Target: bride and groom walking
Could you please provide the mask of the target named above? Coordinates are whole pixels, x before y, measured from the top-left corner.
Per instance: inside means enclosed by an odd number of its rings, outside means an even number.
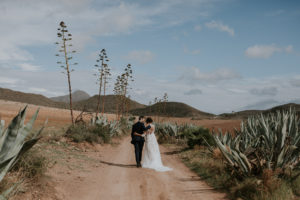
[[[148,117],[146,120],[144,116],[140,116],[138,122],[133,125],[132,130],[132,134],[131,132],[132,139],[131,143],[134,145],[136,162],[138,168],[140,167],[153,169],[157,171],[168,171],[172,170],[171,168],[167,167],[166,167],[162,164],[160,152],[158,143],[157,142],[154,132],[155,132],[155,125],[154,127],[152,118]],[[144,144],[145,144],[144,157],[142,164],[141,163]]]

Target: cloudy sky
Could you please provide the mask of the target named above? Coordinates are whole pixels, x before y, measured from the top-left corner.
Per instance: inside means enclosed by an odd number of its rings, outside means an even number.
[[[73,47],[79,52],[73,56],[79,65],[74,68],[71,79],[73,88],[83,90],[92,95],[97,93],[93,68],[97,55],[102,48],[106,48],[113,74],[109,90],[112,93],[114,79],[129,62],[133,65],[135,81],[130,92],[132,98],[142,103],[147,104],[156,97],[162,97],[164,92],[168,93],[170,101],[184,102],[206,112],[218,113],[236,111],[247,109],[262,109],[289,102],[300,102],[300,2],[296,0],[281,1],[273,0],[254,0],[250,1],[234,0],[132,0],[125,1],[108,0],[0,0],[0,87],[26,92],[37,93],[50,97],[67,93],[67,80],[57,64],[56,50],[56,30],[60,21],[64,20],[73,36]]]

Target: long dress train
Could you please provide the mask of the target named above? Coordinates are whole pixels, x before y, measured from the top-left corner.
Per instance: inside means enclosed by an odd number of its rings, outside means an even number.
[[[143,168],[148,168],[156,170],[161,172],[168,171],[172,170],[172,168],[167,167],[162,164],[162,162],[159,147],[159,146],[153,130],[153,132],[151,134],[147,134],[145,137],[145,142],[144,157],[142,165]]]

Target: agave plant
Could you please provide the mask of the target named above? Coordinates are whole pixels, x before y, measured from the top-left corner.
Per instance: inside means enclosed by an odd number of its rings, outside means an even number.
[[[169,129],[167,124],[165,123],[155,123],[156,131],[158,135],[165,136],[169,136]]]
[[[124,121],[122,117],[120,121],[115,120],[111,121],[107,121],[109,120],[104,116],[98,115],[97,117],[93,117],[91,120],[91,125],[95,125],[106,126],[109,130],[110,136],[112,137],[116,136],[121,135],[122,131],[123,128],[127,128],[128,126],[127,121],[128,120],[124,118],[126,123],[126,127],[123,127]]]
[[[42,128],[31,136],[29,136],[31,132],[34,123],[37,117],[39,108],[35,113],[30,121],[25,125],[24,122],[26,115],[27,106],[17,114],[6,129],[4,128],[4,124],[3,120],[0,124],[0,183],[4,177],[17,161],[19,157],[27,151],[39,140],[39,136],[43,129]],[[30,137],[30,139],[27,138]]]
[[[300,169],[300,137],[299,124],[300,122],[294,110],[290,109],[289,111],[280,111],[266,115],[261,114],[250,118],[241,124],[241,130],[236,132],[234,136],[229,133],[222,134],[221,132],[214,135],[215,142],[229,165],[234,169],[244,175],[249,175],[255,173],[261,173],[263,169],[269,169],[274,171],[278,169],[283,172],[288,169]]]
[[[107,120],[106,116],[97,115],[96,117],[91,118],[91,125],[97,125],[95,124],[102,125],[106,125],[108,124],[108,120]]]
[[[0,132],[1,134],[4,130],[5,126],[5,121],[4,120],[0,120]]]
[[[156,131],[157,133],[162,135],[176,137],[180,136],[186,132],[186,131],[190,130],[194,130],[196,127],[195,125],[189,124],[179,125],[175,123],[176,124],[168,123],[157,123],[155,124],[156,128]]]
[[[120,125],[118,121],[114,120],[115,121],[111,121],[109,124],[110,129],[110,133],[111,137],[117,136],[121,134],[121,130]]]

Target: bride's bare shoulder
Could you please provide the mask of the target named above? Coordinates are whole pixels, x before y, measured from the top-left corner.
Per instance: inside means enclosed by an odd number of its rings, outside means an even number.
[[[152,124],[150,125],[152,130],[155,130],[155,125]]]

